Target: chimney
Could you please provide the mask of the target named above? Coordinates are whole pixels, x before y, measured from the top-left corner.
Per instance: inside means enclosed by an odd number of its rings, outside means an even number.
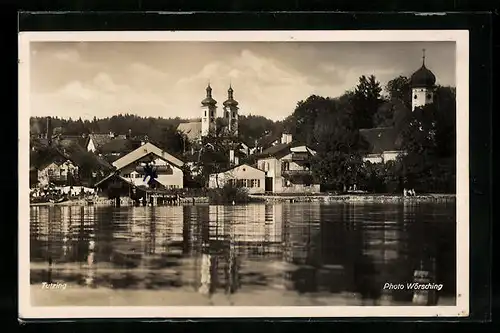
[[[281,143],[286,144],[291,143],[292,141],[292,135],[288,133],[284,133],[282,134]]]
[[[234,149],[231,149],[229,152],[229,160],[230,164],[234,165],[235,163],[235,153]]]
[[[128,131],[128,137],[129,139],[132,138],[132,132],[130,128]]]
[[[53,134],[51,121],[51,117],[47,117],[46,124],[46,139],[48,140],[48,144],[51,145],[52,141],[52,134]]]

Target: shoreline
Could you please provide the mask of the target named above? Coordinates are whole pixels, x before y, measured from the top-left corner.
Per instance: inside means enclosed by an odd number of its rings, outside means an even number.
[[[371,194],[347,194],[337,195],[319,194],[315,195],[311,194],[312,195],[250,195],[251,198],[259,198],[267,202],[340,202],[355,203],[359,202],[370,203],[393,203],[404,202],[402,203],[411,202],[451,202],[456,200],[456,194],[433,194],[419,195],[412,197],[405,197],[401,195]]]
[[[261,202],[315,202],[332,203],[336,202],[355,203],[400,203],[443,202],[456,202],[456,194],[433,194],[419,195],[412,197],[405,197],[401,195],[371,194],[358,194],[354,195],[350,194],[337,195],[319,194],[296,195],[286,194],[268,195],[254,194],[250,194],[249,198],[253,200],[257,200]],[[77,200],[71,200],[59,203],[52,203],[48,202],[42,203],[30,203],[30,206],[110,206],[114,205],[110,202],[97,203],[90,205],[84,200],[79,199]],[[208,198],[204,197],[194,197],[196,204],[210,204]],[[193,198],[184,198],[180,200],[179,204],[192,204]],[[126,203],[122,206],[128,206]]]

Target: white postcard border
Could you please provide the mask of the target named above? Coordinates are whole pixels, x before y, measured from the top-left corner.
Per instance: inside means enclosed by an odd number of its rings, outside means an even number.
[[[354,31],[158,31],[46,32],[19,32],[19,121],[18,125],[19,161],[19,219],[19,315],[20,319],[79,318],[153,318],[272,317],[461,317],[469,315],[469,102],[469,32],[465,30],[358,30]],[[71,307],[67,306],[53,307],[32,306],[30,294],[29,215],[29,194],[27,190],[29,186],[29,129],[30,107],[30,42],[53,42],[98,41],[109,42],[184,41],[229,42],[234,41],[299,42],[416,42],[449,41],[456,42],[457,142],[457,205],[457,294],[455,306],[311,306],[304,307],[288,306],[235,306],[231,307],[221,306],[129,307]]]

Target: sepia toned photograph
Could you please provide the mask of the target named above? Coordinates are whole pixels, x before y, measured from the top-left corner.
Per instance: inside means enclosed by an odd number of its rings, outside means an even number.
[[[463,316],[468,314],[468,33],[460,31],[334,31],[326,32],[68,32],[20,33],[19,191],[20,315],[28,317],[131,317],[322,316]]]

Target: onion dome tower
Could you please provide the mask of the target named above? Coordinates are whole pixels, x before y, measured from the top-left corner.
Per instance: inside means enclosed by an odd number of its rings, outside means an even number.
[[[230,133],[237,135],[238,133],[238,109],[239,111],[238,102],[235,100],[233,95],[234,91],[232,88],[231,83],[228,90],[228,96],[227,100],[223,102],[224,117],[228,124],[228,128]]]
[[[202,111],[202,126],[201,136],[207,136],[211,131],[215,130],[216,120],[216,114],[217,104],[216,100],[212,96],[212,89],[209,83],[206,89],[206,97],[201,101]]]
[[[422,66],[411,76],[410,83],[412,91],[412,111],[419,107],[425,106],[425,105],[433,103],[434,97],[434,91],[436,79],[435,75],[425,66],[425,48],[423,51]]]

